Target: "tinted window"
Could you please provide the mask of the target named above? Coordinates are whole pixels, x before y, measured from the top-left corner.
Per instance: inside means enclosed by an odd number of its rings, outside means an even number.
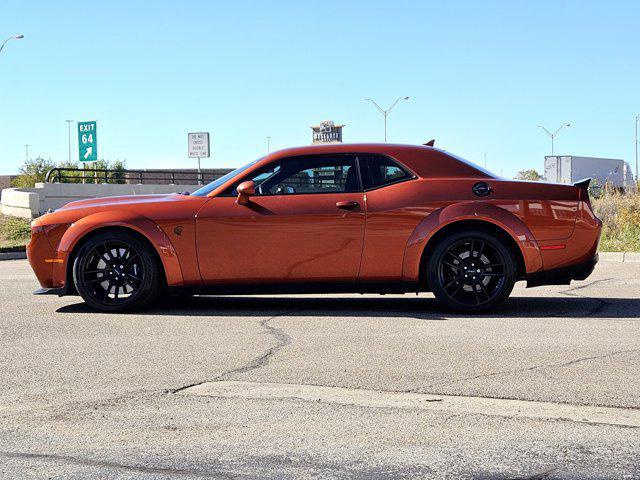
[[[390,158],[378,156],[363,156],[358,158],[361,164],[364,188],[370,189],[397,182],[411,177],[410,174]]]
[[[274,162],[260,169],[238,182],[239,183],[250,180],[254,181],[257,195],[276,195],[326,193],[353,192],[361,190],[354,157],[345,155],[340,156],[317,156],[289,158]],[[236,185],[225,193],[229,195],[236,195]]]

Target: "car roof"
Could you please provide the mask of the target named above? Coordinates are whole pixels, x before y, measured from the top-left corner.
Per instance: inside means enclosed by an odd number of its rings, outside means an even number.
[[[332,144],[318,144],[288,148],[270,153],[261,159],[260,165],[283,158],[299,156],[337,153],[370,154],[388,155],[404,165],[421,177],[472,177],[495,178],[493,174],[466,160],[441,149],[429,146],[383,143],[336,143]]]
[[[300,146],[287,148],[273,152],[265,157],[271,160],[284,157],[308,155],[327,153],[375,153],[392,155],[392,153],[424,151],[433,148],[424,146],[400,144],[380,143],[332,143],[330,144],[317,144],[304,146]]]

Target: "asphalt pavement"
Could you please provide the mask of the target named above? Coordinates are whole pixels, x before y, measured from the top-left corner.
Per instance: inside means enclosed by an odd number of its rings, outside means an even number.
[[[508,302],[493,314],[477,316],[454,315],[441,308],[431,295],[328,295],[201,297],[165,300],[149,310],[131,314],[108,314],[91,311],[76,297],[32,296],[38,285],[25,260],[0,261],[0,478],[165,478],[268,479],[272,478],[577,479],[640,479],[640,263],[601,262],[588,280],[567,286],[526,289],[519,283]]]

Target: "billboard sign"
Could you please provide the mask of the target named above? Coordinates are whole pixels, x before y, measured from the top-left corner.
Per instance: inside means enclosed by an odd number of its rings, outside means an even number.
[[[319,125],[311,127],[312,131],[312,144],[325,143],[342,143],[342,130],[345,125],[337,125],[332,121],[322,121]]]

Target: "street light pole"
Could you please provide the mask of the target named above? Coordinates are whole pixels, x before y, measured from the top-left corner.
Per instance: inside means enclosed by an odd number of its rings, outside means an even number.
[[[20,39],[24,38],[24,35],[20,34],[19,35],[15,35],[5,40],[0,46],[0,52],[2,51],[6,43],[13,39]]]
[[[271,137],[269,136],[267,136],[267,153],[270,153],[270,143]]]
[[[25,162],[28,162],[29,157],[28,153],[28,149],[30,145],[25,145]]]
[[[638,124],[640,120],[640,114],[638,114],[635,118],[635,166],[636,182],[640,181],[638,169],[638,146],[639,142],[638,139]]]
[[[541,125],[537,126],[542,129],[548,134],[551,139],[551,154],[553,157],[554,153],[554,140],[558,133],[565,127],[569,127],[572,125],[568,123],[562,125],[553,133],[548,130],[548,129]]]
[[[71,164],[71,125],[73,121],[74,120],[66,120],[66,121],[68,124],[68,157],[69,167]]]
[[[387,143],[387,118],[392,110],[400,100],[407,100],[410,98],[407,96],[403,97],[400,97],[388,108],[386,110],[380,107],[373,99],[369,98],[363,99],[366,101],[370,101],[380,112],[384,118],[384,142]]]

